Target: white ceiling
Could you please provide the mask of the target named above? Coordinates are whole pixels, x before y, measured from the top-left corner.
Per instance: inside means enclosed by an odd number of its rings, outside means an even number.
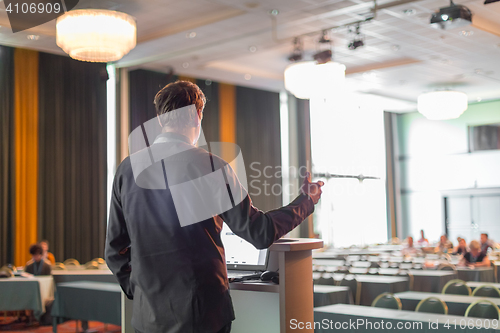
[[[375,2],[364,0],[135,0],[98,1],[80,0],[77,8],[97,7],[123,11],[137,18],[138,46],[116,64],[121,67],[144,68],[165,71],[172,67],[177,74],[278,91],[283,89],[283,71],[289,63],[287,59],[291,52],[293,37],[308,33],[303,39],[306,58],[310,59],[317,49],[317,41],[321,30],[354,22],[366,18]],[[456,4],[466,5],[474,13],[472,25],[448,31],[433,29],[429,23],[431,14],[441,8],[449,5],[449,0],[377,0],[378,6],[387,8],[378,10],[375,19],[360,26],[366,46],[350,51],[347,46],[352,36],[346,27],[331,30],[330,35],[333,40],[334,60],[346,65],[349,86],[356,90],[409,102],[402,104],[401,111],[413,109],[419,93],[440,89],[454,89],[467,92],[470,102],[500,99],[500,2],[484,5],[484,0],[455,0]],[[0,5],[0,44],[30,48],[53,53],[63,54],[55,43],[55,21],[50,22],[25,32],[13,34],[10,30],[4,6]],[[274,17],[277,27],[273,35],[272,9],[277,9],[280,13]],[[40,36],[38,40],[28,40],[30,33]],[[189,38],[189,32],[195,32],[197,37]],[[409,9],[413,10],[412,16],[405,13]],[[255,52],[250,51],[251,46],[257,47]]]

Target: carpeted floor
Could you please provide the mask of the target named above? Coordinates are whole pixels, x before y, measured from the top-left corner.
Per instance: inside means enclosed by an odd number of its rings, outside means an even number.
[[[52,326],[40,326],[37,324],[29,326],[25,323],[20,323],[16,321],[16,318],[12,317],[0,317],[0,331],[14,333],[20,332],[25,333],[52,333]],[[99,333],[110,332],[116,333],[121,332],[121,327],[116,325],[108,324],[107,325],[103,323],[94,321],[89,321],[89,328],[87,332]],[[81,322],[78,322],[78,330],[77,327],[77,321],[71,320],[58,325],[57,328],[58,333],[83,332],[81,326]]]

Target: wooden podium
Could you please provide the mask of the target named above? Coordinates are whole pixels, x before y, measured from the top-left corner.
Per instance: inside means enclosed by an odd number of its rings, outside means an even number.
[[[280,275],[280,281],[279,286],[273,283],[253,282],[234,283],[230,285],[236,319],[233,323],[232,332],[237,333],[257,332],[266,333],[281,333],[298,331],[291,323],[314,323],[312,264],[312,250],[323,247],[323,241],[316,239],[281,239],[270,247],[268,270],[278,271]],[[299,331],[312,333],[315,331],[303,329]]]

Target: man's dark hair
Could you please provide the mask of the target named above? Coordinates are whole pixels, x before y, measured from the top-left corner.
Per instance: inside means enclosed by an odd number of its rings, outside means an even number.
[[[41,246],[38,244],[32,244],[29,249],[29,253],[32,255],[41,254],[39,255],[43,254],[43,250]]]
[[[483,232],[482,234],[481,232],[481,235],[485,235],[487,239],[488,237],[489,239],[488,233]]]
[[[154,99],[154,102],[157,115],[160,116],[172,111],[195,104],[196,110],[203,110],[206,102],[206,99],[204,94],[198,86],[192,82],[180,80],[169,84],[162,88],[156,95]],[[162,126],[169,125],[177,127],[179,122],[186,121],[186,119],[181,119],[177,120],[176,114],[171,117],[166,116],[160,117]]]

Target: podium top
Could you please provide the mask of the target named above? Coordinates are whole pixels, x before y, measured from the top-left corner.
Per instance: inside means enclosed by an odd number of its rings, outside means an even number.
[[[285,252],[311,250],[321,248],[323,247],[323,242],[321,239],[303,238],[281,238],[272,244],[269,249],[271,251]]]

